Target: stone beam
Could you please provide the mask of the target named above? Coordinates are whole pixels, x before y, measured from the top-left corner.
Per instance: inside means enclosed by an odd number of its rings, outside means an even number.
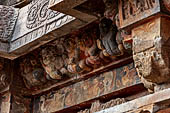
[[[67,0],[50,0],[49,7],[50,9],[55,10],[61,12],[65,14],[71,15],[85,22],[90,23],[95,20],[98,19],[94,16],[90,15],[86,13],[81,12],[75,9],[75,7],[76,7],[90,0],[71,0],[73,1]],[[97,1],[100,2],[100,1],[101,0]]]
[[[162,112],[161,111],[166,111],[165,110],[161,110],[159,109],[162,109],[160,106],[160,108],[156,105],[162,104],[160,103],[165,103],[161,105],[168,105],[170,100],[170,89],[167,89],[153,94],[136,99],[123,104],[115,106],[116,107],[109,108],[95,113],[157,113],[157,112],[159,113],[170,113],[168,112]],[[149,112],[144,112],[144,111],[148,111]],[[160,112],[158,112],[159,110],[160,110],[160,111]]]
[[[76,105],[83,103],[87,101],[95,99],[105,95],[105,96],[116,91],[119,91],[124,88],[130,87],[134,85],[140,84],[140,81],[138,77],[136,74],[135,67],[134,69],[133,63],[129,63],[131,64],[125,65],[122,67],[114,69],[113,70],[99,75],[100,76],[93,77],[81,82],[76,83],[72,85],[68,86],[56,91],[54,89],[52,93],[51,93],[44,95],[39,98],[35,98],[34,104],[35,106],[33,107],[37,109],[34,110],[34,113],[35,113],[39,112],[44,113],[47,111],[51,113],[52,112],[57,112],[64,109],[69,108]]]

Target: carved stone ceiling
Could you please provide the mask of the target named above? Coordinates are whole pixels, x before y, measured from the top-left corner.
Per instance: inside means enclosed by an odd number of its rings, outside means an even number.
[[[68,2],[68,0],[57,1],[57,4],[55,1],[41,0],[35,0],[37,1],[32,1],[31,3],[24,7],[20,9],[16,9],[11,7],[6,7],[5,6],[6,10],[2,10],[4,6],[0,6],[0,15],[5,15],[0,17],[0,20],[5,20],[0,24],[0,28],[3,28],[2,30],[0,29],[0,37],[2,40],[0,43],[0,56],[6,58],[10,59],[14,59],[27,53],[43,45],[48,42],[63,36],[80,28],[96,20],[97,18],[96,16],[90,15],[86,13],[81,12],[73,8],[78,6],[87,1],[87,0],[78,0],[71,1],[71,6],[73,7],[67,7],[70,6],[70,2]],[[61,10],[54,11],[50,9],[48,7],[57,8],[57,7]],[[10,35],[6,38],[6,36],[1,36],[1,34],[6,34]],[[9,25],[4,21],[6,20],[12,24]],[[7,17],[10,16],[10,18]],[[3,29],[8,29],[6,30]]]

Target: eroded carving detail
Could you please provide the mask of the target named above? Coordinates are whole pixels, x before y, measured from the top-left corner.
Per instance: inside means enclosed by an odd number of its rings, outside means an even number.
[[[92,113],[100,111],[108,108],[113,107],[117,105],[119,105],[126,102],[127,101],[123,98],[116,98],[118,99],[114,99],[106,103],[101,103],[98,101],[97,101],[93,103],[92,104],[90,109],[83,110],[77,113]]]
[[[43,69],[39,60],[37,60],[39,59],[34,56],[36,55],[29,55],[31,56],[27,56],[27,57],[22,59],[22,61],[20,61],[20,68],[21,74],[25,83],[26,87],[29,88],[40,85],[42,85],[42,84],[47,82],[46,75],[47,75]]]
[[[170,55],[168,51],[169,51],[169,47],[167,46],[166,45],[170,42],[165,42],[165,41],[162,37],[158,36],[159,37],[155,37],[152,41],[154,42],[149,44],[151,45],[151,46],[145,50],[141,52],[137,52],[134,48],[133,58],[134,56],[135,65],[139,75],[142,79],[146,86],[152,90],[153,90],[153,84],[159,84],[167,82],[169,82],[170,66],[169,55]],[[144,40],[141,40],[137,37],[134,38],[133,46],[136,47],[140,45],[138,44],[144,42]]]
[[[170,10],[170,1],[168,0],[162,0],[164,5],[169,12]]]
[[[105,62],[110,62],[112,57],[123,55],[123,44],[122,42],[123,38],[119,35],[117,35],[117,28],[112,26],[112,21],[108,19],[105,18],[101,23],[99,27],[100,27],[101,36],[100,37],[96,34],[99,33],[99,30],[95,28],[91,28],[95,30],[88,31],[90,30],[86,30],[80,31],[82,35],[78,34],[73,34],[69,36],[59,39],[49,46],[44,48],[41,52],[42,58],[42,64],[47,73],[49,74],[52,79],[58,80],[62,79],[65,75],[70,76],[74,75],[72,74],[76,74],[85,73],[91,71],[96,68],[97,68]],[[110,24],[111,21],[111,26]]]
[[[156,0],[122,0],[122,7],[123,15],[123,19],[127,19],[137,15],[140,13],[145,11],[154,7],[156,2],[154,1]]]
[[[120,28],[122,28],[126,27],[143,19],[147,18],[147,17],[159,12],[160,12],[160,4],[159,0],[118,0],[120,1],[119,8],[119,12],[120,24]]]
[[[0,5],[0,40],[6,42],[10,40],[12,33],[14,29],[15,23],[18,16],[18,12],[17,9],[12,8],[14,7],[4,6]]]

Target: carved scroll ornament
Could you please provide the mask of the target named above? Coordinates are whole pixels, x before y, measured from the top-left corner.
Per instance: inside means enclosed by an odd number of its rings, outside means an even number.
[[[45,21],[57,16],[57,15],[61,13],[54,11],[53,11],[49,9],[48,8],[49,0],[33,0],[31,3],[30,7],[29,7],[27,19],[26,27],[30,29],[37,27],[44,23]]]

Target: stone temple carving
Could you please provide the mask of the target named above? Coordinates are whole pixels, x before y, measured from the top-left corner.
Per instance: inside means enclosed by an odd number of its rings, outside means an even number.
[[[68,73],[67,68],[66,70],[65,66],[67,63],[67,56],[64,54],[65,50],[64,52],[64,48],[61,44],[60,46],[49,46],[44,49],[41,51],[42,57],[42,64],[47,73],[50,77],[51,79],[58,80],[62,79],[64,76],[64,75]]]
[[[47,82],[47,75],[43,69],[40,62],[34,55],[29,55],[31,56],[28,56],[25,58],[21,60],[20,64],[20,68],[21,74],[25,83],[26,87],[29,88],[40,85],[42,85],[42,84]]]
[[[11,8],[13,7],[5,6],[0,5],[0,40],[4,42],[6,42],[10,40],[11,36],[15,26],[15,22],[16,22],[18,16],[18,12],[17,9]]]
[[[52,18],[61,13],[54,11],[53,11],[49,9],[48,8],[49,0],[33,0],[31,3],[30,7],[29,8],[28,14],[26,27],[30,29],[37,27],[47,20]]]

